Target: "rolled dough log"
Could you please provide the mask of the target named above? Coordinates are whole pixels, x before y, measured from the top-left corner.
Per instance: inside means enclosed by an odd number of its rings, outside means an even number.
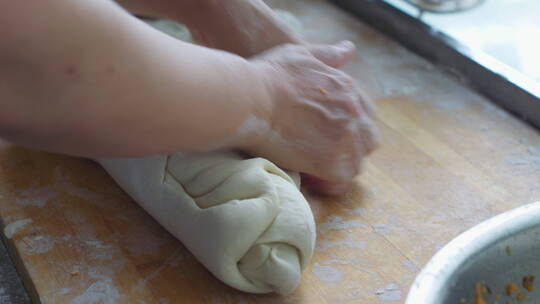
[[[191,154],[179,153],[169,156],[160,156],[131,159],[99,159],[98,161],[125,191],[172,234],[183,242],[186,247],[217,277],[228,285],[246,292],[259,293],[277,292],[281,294],[287,294],[293,291],[299,283],[302,270],[306,267],[312,256],[316,236],[314,219],[308,204],[298,188],[299,177],[295,174],[289,175],[267,160],[259,158],[245,159],[232,152],[214,152]]]

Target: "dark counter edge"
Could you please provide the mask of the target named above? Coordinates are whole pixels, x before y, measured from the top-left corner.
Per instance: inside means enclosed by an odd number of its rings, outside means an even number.
[[[0,276],[0,288],[5,288],[6,294],[10,302],[5,303],[0,301],[0,304],[41,304],[39,297],[28,273],[24,266],[22,261],[15,248],[15,245],[12,240],[4,236],[4,224],[0,219],[0,271],[2,271],[2,276]]]
[[[407,48],[443,68],[455,74],[470,87],[515,115],[540,129],[540,83],[528,77],[480,51],[472,49],[460,42],[381,0],[328,0],[333,4],[379,31],[397,41]]]

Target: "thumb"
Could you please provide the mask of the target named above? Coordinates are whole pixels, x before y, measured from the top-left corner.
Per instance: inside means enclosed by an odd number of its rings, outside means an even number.
[[[355,49],[355,45],[351,41],[345,40],[337,44],[331,45],[314,45],[308,47],[308,51],[316,58],[322,62],[334,68],[338,68],[344,65],[353,57]]]

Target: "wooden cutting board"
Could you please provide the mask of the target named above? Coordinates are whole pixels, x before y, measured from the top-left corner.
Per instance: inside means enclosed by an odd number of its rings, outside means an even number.
[[[350,39],[359,45],[359,57],[345,69],[366,85],[376,100],[381,147],[365,164],[364,173],[353,191],[341,197],[324,198],[307,195],[318,224],[318,237],[315,255],[297,291],[286,297],[275,295],[252,295],[233,290],[216,279],[176,240],[120,190],[98,165],[89,160],[31,151],[0,142],[0,217],[4,225],[4,237],[36,302],[56,304],[117,303],[235,303],[403,303],[408,289],[419,270],[437,250],[459,233],[487,218],[523,204],[540,200],[540,134],[421,59],[323,1],[272,1],[273,6],[291,11],[303,21],[306,36],[312,41],[325,42]]]

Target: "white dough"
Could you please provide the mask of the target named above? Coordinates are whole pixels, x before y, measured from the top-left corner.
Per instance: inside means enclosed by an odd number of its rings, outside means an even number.
[[[124,190],[171,233],[183,242],[186,247],[218,278],[232,287],[248,292],[257,293],[277,292],[281,294],[287,294],[293,291],[299,283],[302,271],[310,261],[315,243],[315,223],[309,206],[292,177],[267,160],[259,158],[245,159],[232,152],[214,152],[193,154],[177,153],[171,156],[160,156],[132,159],[98,159],[100,163]]]

